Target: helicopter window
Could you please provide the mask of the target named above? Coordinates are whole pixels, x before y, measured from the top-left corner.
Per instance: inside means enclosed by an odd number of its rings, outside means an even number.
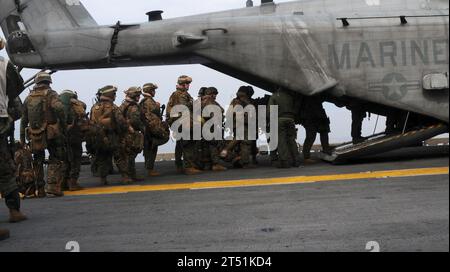
[[[13,54],[30,53],[36,52],[28,36],[25,32],[18,30],[20,31],[15,31],[11,33],[8,37],[8,51]]]
[[[26,30],[25,25],[21,22],[19,22],[17,23],[19,28],[20,28],[21,31],[25,32]]]
[[[20,16],[15,15],[11,15],[6,18],[7,37],[8,47],[8,51],[13,54],[28,53],[33,53],[35,50],[27,34],[25,26],[21,20]]]

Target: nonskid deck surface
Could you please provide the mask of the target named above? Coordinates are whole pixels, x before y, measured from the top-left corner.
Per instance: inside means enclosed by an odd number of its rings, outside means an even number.
[[[347,165],[332,165],[321,162],[296,169],[279,169],[270,167],[268,160],[261,158],[259,168],[246,170],[234,169],[219,173],[208,172],[197,176],[176,175],[172,162],[158,163],[158,169],[164,175],[156,178],[149,178],[138,186],[179,186],[183,184],[200,184],[198,188],[182,188],[88,195],[66,196],[62,198],[24,200],[23,209],[29,217],[28,221],[13,225],[6,223],[7,213],[5,206],[0,206],[0,227],[8,227],[11,232],[11,238],[0,243],[0,251],[64,251],[68,241],[77,241],[83,251],[364,251],[368,241],[377,241],[382,251],[449,251],[449,203],[448,148],[412,148]],[[303,182],[255,185],[250,187],[202,186],[220,182],[232,182],[254,180],[299,179],[309,177],[324,177],[320,182]],[[84,167],[81,184],[89,190],[99,187],[98,180],[90,175],[89,167]],[[120,176],[111,176],[111,188],[121,188]],[[349,179],[332,179],[340,175],[356,175]],[[138,164],[139,173],[144,174],[143,164]]]

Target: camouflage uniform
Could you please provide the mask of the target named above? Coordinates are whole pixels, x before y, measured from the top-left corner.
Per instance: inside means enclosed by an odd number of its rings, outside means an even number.
[[[135,160],[138,154],[142,152],[144,143],[144,137],[143,133],[145,126],[141,119],[141,110],[139,104],[139,100],[142,93],[141,89],[136,87],[131,87],[125,92],[126,98],[120,107],[120,110],[128,124],[132,128],[133,132],[128,133],[122,138],[121,143],[121,150],[122,148],[121,156],[123,161],[127,161],[128,167],[128,173],[130,177],[134,181],[139,181],[143,179],[137,177],[136,172]]]
[[[296,140],[297,134],[295,126],[295,119],[298,114],[298,105],[296,105],[296,98],[285,90],[279,89],[269,100],[269,106],[273,105],[278,106],[278,157],[279,163],[278,167],[283,168],[287,168],[292,166],[299,167],[299,154]]]
[[[45,185],[43,164],[45,159],[45,148],[49,153],[49,157],[47,179],[47,193],[56,196],[63,196],[61,188],[66,167],[66,139],[67,123],[63,105],[59,98],[58,94],[49,87],[52,82],[49,74],[45,73],[39,73],[36,77],[35,81],[36,85],[24,102],[24,113],[21,122],[21,141],[25,143],[25,137],[29,138],[34,158],[34,166],[37,176],[37,185],[40,197],[44,196],[43,189]]]
[[[178,79],[177,89],[171,96],[169,100],[167,111],[166,119],[171,126],[176,120],[181,119],[181,116],[177,116],[173,117],[170,116],[172,108],[179,105],[183,105],[187,107],[189,111],[187,114],[189,114],[189,120],[186,120],[186,122],[190,122],[191,126],[190,133],[192,138],[193,132],[193,118],[193,99],[188,92],[190,83],[193,82],[191,78],[187,76],[180,76]],[[183,139],[178,141],[177,145],[181,145],[184,163],[184,172],[187,174],[196,174],[202,172],[196,168],[198,168],[195,162],[196,155],[195,154],[196,148],[196,144],[194,140],[189,140]],[[177,169],[179,170],[180,165],[177,165]],[[179,148],[178,151],[179,154]]]
[[[16,172],[17,182],[19,187],[19,191],[26,197],[34,197],[36,194],[36,177],[35,172],[33,168],[33,156],[28,146],[18,142],[16,146],[16,151],[14,157],[14,161],[16,165]]]
[[[165,144],[169,139],[170,135],[170,131],[167,123],[163,121],[160,103],[154,101],[155,91],[158,87],[156,84],[148,83],[143,86],[143,91],[144,99],[140,102],[141,114],[145,127],[144,151],[145,163],[149,176],[157,176],[160,174],[154,170],[155,162],[159,146]]]
[[[304,97],[301,108],[300,121],[304,127],[306,131],[306,136],[303,148],[303,156],[305,160],[310,159],[310,151],[314,143],[316,138],[316,134],[319,133],[323,152],[330,153],[331,149],[329,145],[329,141],[328,134],[330,131],[330,122],[322,105],[323,100],[316,96],[310,97]]]
[[[20,211],[20,199],[15,174],[15,165],[13,159],[13,152],[11,143],[7,139],[12,140],[14,133],[14,122],[20,118],[22,106],[19,96],[23,89],[23,79],[12,64],[0,57],[0,192],[5,201],[10,213],[9,222],[17,222],[27,219]],[[0,229],[0,239],[8,238],[9,234],[7,230]],[[0,51],[4,45],[0,38]]]
[[[239,150],[239,154],[240,162],[241,166],[245,168],[249,167],[251,163],[252,151],[252,141],[248,137],[248,117],[249,119],[248,113],[236,112],[233,119],[236,124],[239,120],[243,120],[244,130],[244,140],[238,140],[236,139],[232,141],[227,145],[226,150],[231,150],[237,147]],[[244,108],[253,104],[249,97],[249,92],[247,87],[244,86],[239,89],[237,93],[237,97],[231,101],[229,110],[235,107],[240,105]],[[236,138],[236,125],[234,127],[234,134]]]
[[[211,170],[216,171],[222,171],[227,169],[221,165],[219,153],[219,145],[220,141],[219,139],[213,140],[208,140],[202,139],[202,146],[203,162],[206,163],[211,164]],[[208,106],[215,106],[221,109],[222,119],[223,120],[224,109],[220,105],[216,100],[216,97],[218,93],[217,89],[213,87],[205,89],[205,94],[201,100],[202,104],[202,109]],[[211,128],[211,132],[214,132],[214,130],[220,130],[223,138],[223,127],[222,126]],[[209,117],[203,117],[205,122],[206,122],[215,116]]]
[[[123,136],[129,129],[127,123],[119,109],[114,103],[116,96],[117,88],[109,85],[98,90],[101,94],[99,102],[94,105],[91,110],[91,114],[90,118],[91,122],[91,131],[89,139],[89,145],[95,148],[95,156],[99,174],[101,178],[101,184],[106,185],[107,183],[107,177],[111,170],[111,161],[114,156],[116,163],[123,178],[123,182],[127,184],[131,182],[128,171],[128,162],[120,157],[120,141]]]
[[[67,139],[67,167],[64,178],[64,182],[70,191],[76,191],[82,189],[78,182],[81,169],[81,163],[83,150],[82,146],[88,127],[88,121],[86,111],[86,104],[78,99],[77,94],[69,90],[65,90],[60,95],[60,99],[62,102],[66,111],[68,128]]]

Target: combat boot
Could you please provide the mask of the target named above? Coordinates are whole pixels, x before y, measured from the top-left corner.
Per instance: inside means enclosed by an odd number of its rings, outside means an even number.
[[[148,176],[151,177],[161,176],[160,175],[160,173],[154,170],[149,170],[148,172]]]
[[[47,193],[48,194],[55,197],[60,197],[64,196],[64,194],[61,190],[61,183],[57,184],[48,184]]]
[[[312,159],[304,159],[304,164],[309,165],[310,164],[314,164],[318,162]]]
[[[212,171],[219,172],[219,171],[223,171],[227,170],[227,168],[219,164],[214,164],[212,167]]]
[[[20,196],[18,190],[16,190],[5,196],[5,201],[10,213],[9,222],[14,223],[22,221],[27,219],[25,215],[23,215],[20,211]]]
[[[68,185],[69,191],[78,191],[83,189],[83,187],[79,185],[77,180],[75,179],[69,179],[68,181]]]
[[[28,219],[27,218],[23,213],[22,214],[19,210],[15,209],[11,209],[9,210],[10,214],[9,221],[11,223],[17,223]]]
[[[0,229],[0,241],[3,240],[8,239],[10,234],[9,231],[10,230],[4,229]]]
[[[40,187],[39,189],[38,187],[38,192],[37,197],[40,198],[45,198],[47,195],[44,187]]]
[[[177,167],[177,174],[183,174],[184,172],[184,168],[182,167]]]
[[[204,172],[200,170],[193,167],[189,168],[184,169],[184,173],[187,175],[194,175],[203,173]]]

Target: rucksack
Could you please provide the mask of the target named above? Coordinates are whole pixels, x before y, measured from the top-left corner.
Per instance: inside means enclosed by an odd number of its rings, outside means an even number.
[[[27,105],[29,125],[32,129],[43,129],[46,125],[46,117],[48,109],[48,103],[47,98],[48,90],[40,90],[38,91],[34,91],[28,96]]]
[[[32,160],[33,160],[31,151],[27,147],[23,147],[16,151],[15,156],[15,162],[17,166],[16,168],[17,170],[16,176],[17,184],[21,193],[26,197],[30,197],[35,196],[36,188],[36,174],[33,168]]]
[[[91,122],[89,142],[90,141],[89,145],[98,150],[112,150],[116,148],[118,143],[115,136],[114,127],[114,105],[109,103],[104,103],[101,102],[93,106],[90,118]]]
[[[74,116],[74,121],[79,128],[81,133],[83,137],[89,130],[89,121],[87,116],[85,107],[86,105],[82,102],[76,99],[71,99],[71,105],[73,110]]]
[[[124,145],[123,147],[126,152],[131,153],[137,154],[141,153],[144,147],[144,136],[142,132],[138,131],[134,131],[133,133],[128,132],[124,137],[122,144]],[[129,121],[128,118],[128,112],[129,108],[134,105],[130,103],[123,103],[119,108],[125,120]]]
[[[39,90],[33,92],[28,96],[26,105],[28,113],[29,126],[26,131],[27,137],[31,144],[31,148],[32,152],[37,152],[45,150],[47,147],[47,120],[46,120],[48,108],[48,103],[47,98],[48,90]]]

